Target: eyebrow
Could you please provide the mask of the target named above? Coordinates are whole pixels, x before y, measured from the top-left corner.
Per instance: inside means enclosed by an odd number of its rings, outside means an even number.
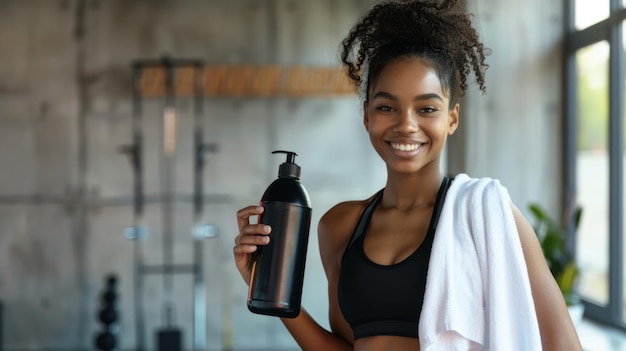
[[[427,94],[422,94],[415,97],[413,101],[418,101],[434,99],[441,100],[439,101],[444,102],[443,98],[439,95],[435,93],[425,93]],[[394,100],[397,98],[395,96],[389,93],[384,91],[380,91],[375,94],[372,98],[372,100],[376,99],[377,98],[386,98]]]

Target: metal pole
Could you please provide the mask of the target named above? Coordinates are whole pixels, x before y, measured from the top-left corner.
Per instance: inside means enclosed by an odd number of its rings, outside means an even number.
[[[137,351],[144,351],[145,341],[142,300],[143,294],[143,260],[140,242],[142,235],[141,231],[143,219],[143,174],[142,151],[141,117],[142,111],[141,94],[139,85],[142,72],[142,67],[136,64],[133,70],[133,120],[132,124],[133,136],[133,143],[131,151],[132,168],[134,175],[134,238],[133,248],[134,264],[134,298],[136,339]]]
[[[173,264],[173,200],[175,168],[176,140],[178,117],[174,104],[174,98],[173,79],[174,71],[172,63],[167,57],[163,61],[166,71],[166,101],[163,113],[163,140],[161,171],[161,185],[164,196],[164,202],[162,208],[162,226],[163,260],[165,269],[163,283],[165,303],[165,322],[168,329],[172,327],[173,300],[173,280],[171,268]]]
[[[204,145],[202,131],[203,101],[200,72],[201,72],[201,63],[196,63],[194,73],[194,130],[195,154],[194,171],[194,206],[193,225],[194,231],[199,227],[204,206],[203,187]],[[197,235],[193,235],[193,247],[194,251],[193,255],[194,267],[193,312],[193,343],[194,351],[201,351],[206,350],[207,338],[206,334],[207,330],[206,289],[204,281],[202,236]]]

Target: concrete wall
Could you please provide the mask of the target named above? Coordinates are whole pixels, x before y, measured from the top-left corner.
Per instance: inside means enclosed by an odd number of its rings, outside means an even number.
[[[209,63],[335,65],[339,42],[354,21],[373,1],[342,0],[306,1],[268,0],[199,1],[0,0],[0,298],[4,305],[4,347],[9,350],[90,349],[99,326],[95,318],[106,273],[115,272],[120,276],[121,343],[124,350],[136,346],[132,288],[133,244],[122,236],[123,229],[132,224],[132,173],[127,159],[118,152],[119,145],[131,143],[130,63],[136,59],[157,58],[168,52],[172,57],[197,58]],[[384,166],[371,149],[361,123],[361,106],[357,98],[265,99],[212,98],[205,101],[204,133],[208,142],[219,144],[219,152],[208,157],[204,184],[210,199],[203,220],[219,227],[220,237],[204,242],[208,305],[208,345],[210,349],[297,349],[294,342],[277,319],[250,314],[245,306],[247,291],[232,262],[232,248],[236,230],[235,211],[257,201],[275,175],[280,159],[269,153],[278,148],[295,150],[314,206],[314,222],[337,201],[368,196],[385,184]],[[516,1],[468,0],[486,44],[494,51],[489,59],[488,94],[469,93],[462,109],[463,131],[453,139],[448,156],[450,171],[500,178],[521,209],[530,201],[539,201],[556,210],[559,202],[560,111],[559,70],[560,4],[538,0]],[[323,325],[328,327],[325,277],[319,260],[315,224],[313,224],[302,305]],[[146,193],[154,195],[160,191],[159,164],[161,101],[146,101],[144,113]],[[182,117],[176,169],[177,192],[188,195],[192,190],[191,102],[183,99],[177,104]],[[144,302],[147,347],[154,348],[154,331],[162,326],[163,283],[159,277],[148,277]],[[191,255],[191,203],[181,202],[175,206],[175,262],[188,263]],[[147,264],[161,262],[161,205],[147,204],[144,222],[151,234],[141,243]],[[175,278],[176,323],[184,328],[186,347],[191,346],[191,279],[187,275]]]
[[[487,94],[483,95],[478,89],[473,89],[466,95],[461,114],[461,135],[450,145],[450,171],[465,171],[474,176],[487,176],[500,179],[508,188],[512,198],[519,208],[525,211],[529,202],[539,202],[550,211],[557,211],[561,204],[561,183],[562,115],[561,96],[562,92],[561,55],[563,16],[562,12],[563,4],[559,1],[526,0],[522,1],[466,0],[468,10],[475,14],[475,23],[486,46],[492,49],[492,55],[487,58]]]

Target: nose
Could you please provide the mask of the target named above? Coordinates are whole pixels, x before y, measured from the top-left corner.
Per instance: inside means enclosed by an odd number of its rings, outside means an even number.
[[[405,110],[398,113],[397,119],[394,130],[399,133],[408,134],[417,132],[419,129],[419,122],[417,114],[412,110]]]

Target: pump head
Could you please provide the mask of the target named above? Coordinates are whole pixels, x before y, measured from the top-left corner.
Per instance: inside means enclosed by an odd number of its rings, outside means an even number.
[[[286,154],[286,162],[282,163],[279,167],[278,177],[286,177],[298,179],[300,178],[300,174],[301,168],[295,162],[295,156],[298,155],[294,152],[281,150],[277,150],[272,152],[272,154],[281,153]]]

